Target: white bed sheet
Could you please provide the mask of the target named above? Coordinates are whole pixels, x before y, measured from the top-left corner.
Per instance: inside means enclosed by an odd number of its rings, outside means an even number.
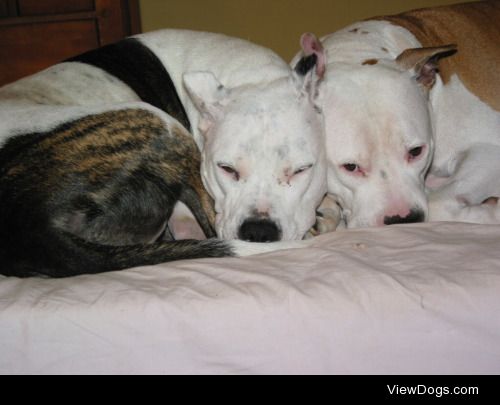
[[[183,261],[104,274],[56,280],[0,278],[0,373],[120,373],[191,373],[235,373],[422,374],[500,374],[500,226],[451,223],[427,223],[335,232],[317,238],[313,247],[271,253],[252,257]]]

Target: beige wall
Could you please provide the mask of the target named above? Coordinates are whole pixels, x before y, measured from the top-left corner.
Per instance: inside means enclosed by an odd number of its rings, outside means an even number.
[[[459,0],[140,0],[142,27],[145,32],[161,28],[180,28],[218,32],[247,39],[271,48],[288,60],[297,52],[300,35],[307,31],[313,32],[319,36],[329,33],[358,20],[378,15],[398,13],[409,9],[462,2]]]

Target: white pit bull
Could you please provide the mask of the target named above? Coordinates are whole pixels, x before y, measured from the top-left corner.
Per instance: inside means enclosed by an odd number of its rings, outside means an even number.
[[[217,236],[226,239],[239,239],[257,242],[302,239],[315,220],[315,211],[326,192],[326,159],[324,151],[324,119],[315,104],[317,76],[315,69],[298,74],[271,51],[243,40],[210,33],[176,30],[163,30],[140,35],[77,57],[0,89],[0,145],[17,134],[51,129],[69,119],[114,108],[121,103],[144,101],[166,112],[192,131],[202,154],[202,180],[215,202]]]
[[[323,38],[320,44],[311,33],[302,37],[303,51],[292,61],[292,65],[302,64],[313,55],[317,60],[328,60],[327,71],[320,92],[320,102],[325,115],[328,164],[328,192],[341,207],[345,225],[350,228],[430,220],[448,220],[487,223],[500,222],[499,200],[500,187],[500,1],[482,1],[473,3],[426,9],[359,22]]]

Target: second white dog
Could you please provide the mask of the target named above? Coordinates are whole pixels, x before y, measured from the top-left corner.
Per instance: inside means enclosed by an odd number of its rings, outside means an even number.
[[[500,3],[496,1],[483,1],[474,3],[427,9],[355,23],[318,41],[310,33],[302,37],[303,51],[291,62],[294,67],[312,55],[328,62],[319,101],[324,110],[326,125],[329,193],[341,207],[346,227],[358,227],[430,220],[451,220],[487,223],[500,221],[498,198],[500,194],[500,76],[497,71],[500,60],[500,27]]]

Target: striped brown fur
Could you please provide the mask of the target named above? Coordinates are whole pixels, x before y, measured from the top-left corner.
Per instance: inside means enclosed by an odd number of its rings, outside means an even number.
[[[27,276],[38,274],[57,277],[92,272],[99,272],[184,258],[232,255],[226,243],[219,241],[167,241],[159,239],[177,201],[182,201],[191,209],[207,237],[214,237],[213,224],[215,216],[211,199],[203,187],[199,172],[200,154],[190,134],[179,124],[173,121],[167,124],[151,111],[139,109],[126,109],[87,116],[65,124],[47,133],[27,134],[10,139],[0,150],[0,252],[1,274]]]

